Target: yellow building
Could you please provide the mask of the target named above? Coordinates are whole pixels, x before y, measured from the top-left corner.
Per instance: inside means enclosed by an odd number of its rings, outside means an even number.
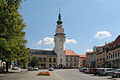
[[[81,68],[85,66],[85,61],[86,55],[79,55],[79,68]]]
[[[97,47],[96,58],[96,67],[106,67],[104,65],[105,59],[104,46],[100,46],[102,47]]]
[[[85,64],[85,68],[86,67],[90,68],[91,66],[91,54],[94,52],[86,52]]]
[[[66,49],[65,51],[66,59],[66,67],[69,68],[78,68],[79,66],[79,55],[74,52],[71,50]]]

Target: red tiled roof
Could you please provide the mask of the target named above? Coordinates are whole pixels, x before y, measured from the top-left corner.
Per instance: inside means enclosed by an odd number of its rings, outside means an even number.
[[[120,43],[120,34],[115,40],[113,43],[114,45],[118,45],[116,44]]]
[[[104,48],[104,46],[99,46],[96,48]]]
[[[108,47],[113,45],[113,41],[111,42],[106,44],[105,46],[109,46]]]
[[[79,57],[81,57],[85,58],[87,56],[85,55],[79,55]]]
[[[65,55],[71,55],[78,56],[78,54],[77,54],[71,50],[66,49],[65,51]]]
[[[86,54],[89,54],[87,55],[94,53],[92,52],[86,52]]]

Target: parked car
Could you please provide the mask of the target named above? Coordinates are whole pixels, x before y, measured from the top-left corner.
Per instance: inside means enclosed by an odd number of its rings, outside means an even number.
[[[80,68],[79,71],[82,72],[87,72],[89,68]]]
[[[38,67],[34,67],[33,70],[37,70],[38,72]]]
[[[120,69],[114,69],[112,73],[111,74],[112,78],[120,78]]]
[[[88,72],[88,74],[94,74],[96,70],[96,68],[90,68]]]
[[[47,70],[50,71],[54,71],[54,69],[55,68],[51,67]]]
[[[113,68],[104,68],[104,69],[100,71],[100,76],[109,76],[113,71],[112,72]]]
[[[20,67],[14,66],[13,65],[12,70],[18,70],[19,68]]]
[[[28,71],[34,71],[33,67],[28,67]]]
[[[96,75],[100,75],[101,71],[105,70],[103,69],[105,68],[98,68],[94,69],[94,70],[93,74]]]
[[[1,68],[0,66],[0,72],[5,72],[6,71],[6,67],[2,66]]]
[[[87,73],[88,74],[90,70],[90,68],[86,68],[84,71],[84,73]]]

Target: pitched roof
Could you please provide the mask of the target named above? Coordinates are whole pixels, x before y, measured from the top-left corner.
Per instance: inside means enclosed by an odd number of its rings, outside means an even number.
[[[31,49],[31,54],[35,54],[42,55],[56,55],[56,53],[52,50],[45,50],[35,49]]]
[[[120,44],[120,34],[115,40],[113,43],[115,45]]]
[[[65,51],[65,55],[71,55],[74,56],[72,55],[77,56],[79,55],[77,54],[71,50],[67,49]]]
[[[87,56],[85,55],[79,55],[79,57],[84,58]]]
[[[92,52],[86,52],[87,55],[94,53]]]
[[[104,48],[104,46],[97,46],[97,48]]]
[[[105,46],[110,47],[108,46],[113,46],[113,42],[114,41],[110,42],[104,45]]]

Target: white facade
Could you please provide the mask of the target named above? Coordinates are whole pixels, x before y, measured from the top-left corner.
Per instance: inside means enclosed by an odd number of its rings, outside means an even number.
[[[54,51],[57,55],[57,66],[61,67],[66,66],[66,60],[64,48],[65,39],[66,39],[64,32],[64,30],[61,19],[61,15],[59,14],[56,28],[55,33],[54,42],[55,44]]]

